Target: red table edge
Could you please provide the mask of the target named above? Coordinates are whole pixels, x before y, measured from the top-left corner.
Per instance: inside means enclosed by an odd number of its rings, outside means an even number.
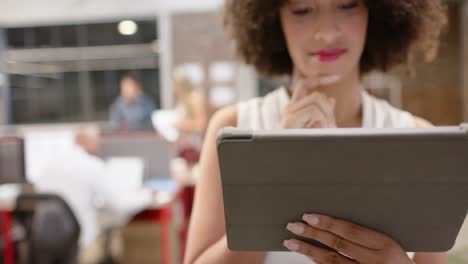
[[[1,233],[3,241],[4,249],[3,247],[4,256],[3,263],[6,264],[14,264],[14,248],[13,243],[11,237],[11,212],[7,211],[0,211],[0,215]]]
[[[147,221],[155,221],[161,223],[161,264],[171,264],[172,257],[171,246],[170,227],[173,214],[172,213],[172,208],[173,202],[171,202],[158,209],[148,209],[141,212],[134,217],[130,222]],[[191,208],[193,204],[194,186],[184,187],[176,196],[176,200],[182,201],[183,211],[184,209],[181,229],[179,234],[180,250],[179,254],[181,262],[184,256],[187,237],[190,214]]]

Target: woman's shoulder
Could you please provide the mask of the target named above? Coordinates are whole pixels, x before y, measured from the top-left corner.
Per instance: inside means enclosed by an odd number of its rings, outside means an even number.
[[[213,115],[209,123],[208,131],[209,130],[216,130],[216,131],[224,127],[233,126],[233,127],[237,126],[237,121],[238,111],[236,106],[235,105],[231,105],[222,108],[216,111]]]
[[[409,112],[391,105],[388,101],[378,98],[364,91],[363,94],[364,110],[365,122],[367,126],[376,127],[386,128],[393,127],[428,127],[432,126],[429,122],[420,117],[416,116]]]
[[[276,128],[280,125],[281,115],[282,111],[289,101],[289,97],[285,88],[281,87],[270,92],[264,96],[254,98],[241,102],[237,104],[238,116],[238,126],[243,128],[254,129],[272,129]]]
[[[243,117],[251,117],[258,114],[260,110],[265,104],[270,105],[272,104],[272,101],[276,101],[283,91],[279,88],[263,96],[256,97],[246,100],[240,102],[234,105],[226,106],[215,112],[210,121],[210,126],[218,129],[227,126],[232,126],[236,127],[242,124]]]

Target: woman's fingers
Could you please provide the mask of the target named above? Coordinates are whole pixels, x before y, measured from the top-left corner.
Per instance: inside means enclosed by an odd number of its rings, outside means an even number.
[[[299,68],[294,68],[293,72],[292,87],[293,91],[292,92],[292,98],[291,102],[295,102],[303,98],[308,94],[315,88],[320,84],[318,77],[319,72],[320,62],[318,58],[313,58],[312,64],[310,68],[312,72],[309,72],[307,76],[298,69]]]
[[[324,231],[331,233],[344,239],[367,248],[378,250],[383,249],[389,241],[388,237],[382,234],[377,232],[360,226],[346,221],[327,216],[313,214],[303,215],[303,220],[311,226]]]
[[[300,110],[312,104],[320,103],[328,106],[332,106],[333,103],[332,103],[334,99],[328,97],[324,94],[319,92],[314,92],[310,94],[309,94],[303,98],[293,104],[290,105],[290,110],[291,112],[295,112]]]
[[[320,263],[413,263],[404,250],[398,243],[384,234],[356,225],[350,222],[327,216],[313,214],[303,215],[303,219],[306,223],[301,222],[288,224],[287,229],[299,236],[317,241],[335,250],[340,253],[331,253],[327,251],[297,240],[288,240],[284,241],[284,245],[291,250],[301,253],[315,259]],[[322,256],[329,256],[327,259]]]
[[[299,120],[300,118],[300,127],[302,128],[306,128],[308,123],[319,123],[324,125],[321,127],[327,127],[328,121],[326,115],[321,110],[319,106],[315,104],[312,104],[305,108],[304,108],[297,112],[292,115],[296,116]]]
[[[291,102],[292,103],[294,104],[302,99],[312,92],[314,88],[316,88],[319,84],[318,80],[312,79],[299,79],[293,86],[293,90]]]
[[[296,112],[310,105],[315,103],[320,100],[321,96],[321,93],[317,92],[316,92],[309,94],[295,103],[293,104],[291,104],[290,109],[291,112]]]
[[[332,128],[336,127],[335,115],[334,110],[335,107],[333,99],[329,98],[323,94],[318,92],[314,92],[313,90],[320,86],[330,85],[340,80],[340,77],[336,75],[322,77],[318,77],[318,74],[305,76],[295,69],[293,76],[293,82],[292,87],[293,91],[292,98],[283,115],[283,119],[282,124],[284,128]],[[308,112],[312,106],[313,106],[323,113],[319,115],[316,111]],[[317,60],[317,67],[319,66],[319,62]]]
[[[331,85],[337,82],[341,79],[340,76],[336,75],[330,75],[332,76],[328,76],[319,78],[315,78],[297,79],[293,84],[293,91],[292,96],[291,103],[295,103],[302,100],[304,98],[313,92],[314,89],[321,86],[326,86]]]
[[[304,113],[304,109],[307,109],[314,105],[316,107],[321,111],[325,117],[325,121],[322,127],[336,127],[335,114],[335,106],[334,99],[329,98],[323,94],[319,93],[314,93],[309,95],[294,105],[291,105],[289,111],[295,116],[299,115]],[[305,114],[308,115],[314,115],[306,111]],[[316,120],[311,120],[314,124]],[[310,128],[310,124],[305,126]]]
[[[357,262],[353,260],[338,253],[314,246],[304,242],[294,239],[284,241],[284,246],[290,250],[304,255],[313,261],[320,264],[357,264]]]
[[[334,249],[339,252],[359,262],[365,262],[374,263],[377,258],[377,253],[375,250],[364,247],[344,239],[332,233],[318,229],[303,223],[290,223],[287,227],[288,230],[297,235],[306,238],[312,239],[317,241],[329,247]]]
[[[334,99],[329,98],[321,93],[320,99],[316,102],[316,104],[325,116],[327,121],[327,123],[325,127],[331,127],[336,123],[335,118],[335,106]]]

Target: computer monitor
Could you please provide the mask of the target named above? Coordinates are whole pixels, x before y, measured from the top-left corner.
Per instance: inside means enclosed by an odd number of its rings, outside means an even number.
[[[144,180],[161,180],[170,178],[170,162],[172,155],[171,144],[156,133],[142,132],[135,132],[118,134],[120,133],[103,134],[101,147],[100,156],[105,159],[124,157],[137,158],[141,159],[143,161],[144,171]]]
[[[11,183],[26,183],[25,168],[24,147],[24,143],[23,139],[16,137],[0,137],[0,184]]]

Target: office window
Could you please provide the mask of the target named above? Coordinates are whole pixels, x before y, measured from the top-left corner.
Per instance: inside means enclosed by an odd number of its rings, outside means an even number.
[[[159,55],[154,48],[157,38],[157,25],[155,20],[135,21],[138,30],[131,35],[120,34],[118,27],[119,21],[103,23],[72,25],[61,25],[7,29],[7,49],[8,70],[11,82],[11,123],[16,124],[73,122],[90,121],[104,121],[108,119],[110,105],[119,95],[120,78],[127,72],[135,72],[141,76],[144,90],[153,99],[156,106],[160,106],[159,83]]]
[[[77,47],[78,45],[78,26],[72,25],[64,25],[66,26],[61,26],[57,27],[57,28],[59,32],[60,46],[65,47]]]
[[[39,27],[34,29],[35,47],[42,48],[48,48],[53,46],[52,43],[52,33],[53,27]]]
[[[8,47],[11,48],[24,48],[25,46],[25,29],[23,28],[13,28],[7,30],[8,41]]]

